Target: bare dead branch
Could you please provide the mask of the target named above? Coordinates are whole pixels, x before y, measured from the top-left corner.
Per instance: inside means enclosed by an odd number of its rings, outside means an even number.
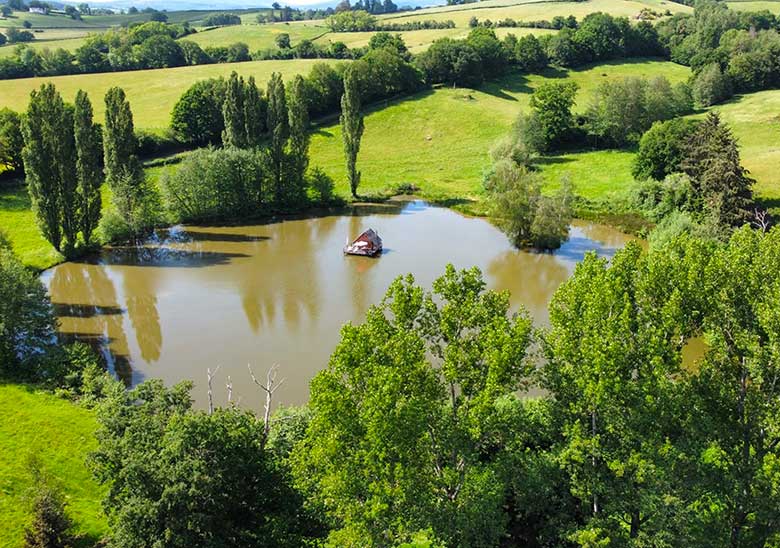
[[[267,372],[265,384],[261,383],[255,376],[250,365],[248,363],[248,369],[253,382],[265,392],[266,396],[263,419],[264,423],[262,446],[264,446],[270,431],[270,417],[273,393],[282,385],[285,380],[283,377],[277,384],[276,379],[279,367],[279,364],[274,364]]]
[[[212,375],[211,369],[207,367],[207,380],[208,386],[207,390],[208,400],[208,409],[209,415],[213,414],[214,407],[213,406],[213,401],[212,380],[219,370],[221,366],[217,366]]]

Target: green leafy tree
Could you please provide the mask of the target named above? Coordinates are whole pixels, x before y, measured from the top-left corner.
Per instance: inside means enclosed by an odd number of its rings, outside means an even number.
[[[692,87],[693,97],[696,103],[704,108],[721,102],[731,97],[733,93],[732,86],[729,76],[722,71],[718,63],[713,63],[701,69],[694,78]]]
[[[686,300],[698,290],[701,270],[680,268],[680,258],[673,253],[644,256],[639,245],[631,242],[608,262],[589,253],[576,268],[574,274],[555,294],[550,305],[550,330],[544,337],[546,362],[543,373],[543,387],[550,392],[563,435],[558,459],[569,477],[571,492],[587,507],[585,524],[570,538],[582,546],[673,546],[684,539],[677,529],[686,521],[684,493],[675,482],[674,463],[679,454],[672,443],[680,436],[674,425],[679,423],[681,360],[682,343],[693,333],[695,301]]]
[[[275,201],[279,204],[285,204],[288,198],[285,186],[285,175],[286,149],[290,134],[289,119],[285,89],[281,74],[273,73],[268,83],[267,94],[268,105],[267,116],[267,126],[270,136],[268,151],[274,185]]]
[[[198,81],[180,96],[171,114],[171,128],[178,139],[185,143],[198,146],[219,144],[224,129],[223,108],[225,101],[226,84],[223,78]]]
[[[86,92],[79,90],[76,95],[74,113],[74,132],[78,183],[79,217],[79,225],[85,244],[89,245],[94,231],[97,227],[101,216],[102,207],[101,192],[100,188],[103,181],[103,176],[100,162],[101,158],[101,140],[100,129],[93,121],[93,112],[91,103]]]
[[[306,84],[303,76],[297,75],[293,80],[289,90],[288,105],[290,138],[289,143],[289,170],[290,184],[293,188],[294,200],[299,202],[305,199],[306,193],[306,181],[305,177],[309,162],[309,118]]]
[[[340,119],[347,169],[347,174],[353,198],[357,198],[357,191],[360,181],[361,173],[357,170],[356,163],[364,128],[363,116],[361,112],[361,101],[359,83],[353,70],[347,69],[344,75],[344,92],[341,99],[341,114]]]
[[[23,120],[22,129],[25,145],[22,153],[29,192],[38,223],[44,236],[57,251],[64,250],[68,255],[76,244],[79,227],[78,220],[77,182],[73,130],[73,110],[66,105],[52,84],[47,84],[31,94],[27,113]]]
[[[134,132],[133,114],[123,88],[113,87],[108,90],[105,96],[105,122],[103,134],[104,158],[106,181],[111,189],[113,204],[120,217],[126,224],[134,229],[138,229],[137,217],[147,197],[141,165],[136,155],[137,141]]]
[[[717,247],[708,259],[701,264],[706,315],[701,325],[709,346],[697,375],[692,377],[688,394],[690,457],[687,469],[693,473],[691,498],[702,532],[700,546],[728,546],[732,548],[772,545],[780,533],[777,513],[780,497],[778,478],[780,474],[780,386],[777,382],[780,296],[780,283],[777,274],[780,263],[780,232],[775,227],[767,234],[744,227],[733,234],[727,245]]]
[[[632,170],[633,177],[640,180],[650,178],[660,181],[672,173],[680,171],[686,144],[696,129],[697,123],[684,119],[676,119],[663,122],[657,122],[642,136]]]
[[[21,116],[17,113],[7,108],[4,108],[0,110],[0,165],[3,165],[7,170],[20,172],[19,171],[23,170],[23,165],[22,150],[24,146],[24,142],[21,127]]]
[[[212,414],[191,410],[190,384],[182,383],[168,389],[156,380],[143,383],[130,392],[116,382],[98,408],[98,448],[90,460],[97,479],[108,486],[104,504],[112,530],[112,545],[130,548],[140,548],[164,541],[167,546],[192,546],[217,545],[225,547],[266,546],[302,546],[311,529],[302,512],[299,498],[284,481],[264,447],[266,436],[265,425],[250,413],[235,408],[215,410]]]
[[[49,300],[45,289],[38,277],[24,267],[4,240],[4,236],[0,232],[0,375],[30,378],[34,372],[29,365],[51,342],[54,336],[54,321]]]
[[[573,124],[571,109],[575,102],[575,98],[578,87],[576,83],[571,82],[567,83],[546,83],[538,87],[531,96],[530,105],[538,118],[543,138],[543,151],[551,150],[565,139]]]
[[[283,49],[289,49],[291,46],[290,35],[287,33],[280,33],[275,36],[274,41],[278,48]]]
[[[244,98],[245,84],[243,78],[239,76],[236,72],[232,72],[226,86],[225,99],[223,108],[224,130],[222,136],[223,144],[228,147],[245,148],[247,144],[246,137],[246,130],[244,104]]]
[[[33,523],[25,530],[24,539],[24,548],[69,548],[74,545],[76,540],[72,534],[73,523],[66,511],[66,504],[63,495],[45,481],[38,477],[36,481],[37,487],[35,497],[33,501]]]
[[[251,148],[258,147],[262,140],[265,130],[265,126],[267,115],[267,104],[256,84],[254,77],[250,76],[245,85],[244,94],[244,125],[247,145]]]
[[[507,521],[502,508],[505,486],[497,463],[501,460],[504,427],[496,417],[499,402],[516,390],[530,370],[525,358],[531,335],[531,322],[524,312],[510,315],[508,294],[488,291],[478,269],[458,271],[449,264],[444,275],[434,282],[432,294],[423,291],[410,275],[394,280],[381,304],[370,308],[362,325],[346,324],[328,367],[312,380],[310,406],[313,414],[304,440],[296,445],[293,456],[295,478],[314,504],[321,505],[337,526],[328,539],[334,545],[387,546],[409,541],[418,531],[430,528],[450,546],[496,545]]]
[[[538,71],[546,67],[548,63],[547,54],[538,39],[532,34],[527,35],[519,38],[513,52],[518,65],[524,70],[530,72]]]

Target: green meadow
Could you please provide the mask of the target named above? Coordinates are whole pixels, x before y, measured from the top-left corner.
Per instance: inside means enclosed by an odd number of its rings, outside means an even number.
[[[766,10],[776,14],[780,14],[780,1],[776,0],[766,0],[752,1],[748,0],[746,1],[735,1],[727,2],[728,8],[740,11],[761,11]]]
[[[426,198],[441,200],[459,198],[480,200],[482,172],[489,165],[488,152],[492,145],[508,132],[517,115],[528,106],[531,92],[543,82],[565,78],[579,84],[576,109],[585,110],[593,93],[601,82],[624,77],[665,75],[672,83],[686,80],[690,73],[688,68],[669,62],[646,59],[616,62],[566,72],[551,69],[540,75],[512,75],[478,90],[441,88],[385,105],[377,105],[365,119],[365,132],[359,158],[359,167],[362,171],[362,191],[380,192],[408,182],[417,186]],[[548,158],[541,171],[550,186],[556,186],[563,174],[568,174],[581,194],[590,197],[602,195],[631,181],[629,153],[606,153],[602,151]],[[311,143],[311,165],[319,165],[337,181],[339,191],[347,194],[340,129],[336,123],[316,130]]]
[[[635,17],[645,7],[663,14],[667,9],[673,13],[693,11],[690,7],[664,0],[591,0],[584,2],[542,2],[531,0],[524,0],[512,2],[505,0],[486,0],[475,4],[440,7],[382,16],[383,20],[389,22],[403,22],[428,20],[443,21],[451,20],[459,27],[466,28],[471,17],[476,17],[481,20],[488,19],[496,21],[509,17],[518,20],[530,21],[535,20],[549,20],[558,15],[563,16],[573,15],[579,19],[591,13],[601,11],[617,16]]]
[[[131,103],[137,127],[150,130],[162,130],[168,127],[172,108],[183,92],[196,81],[216,77],[228,77],[232,71],[237,71],[245,77],[254,76],[260,85],[264,85],[273,72],[282,72],[287,79],[299,73],[306,74],[317,60],[289,60],[285,61],[261,61],[232,64],[201,65],[164,69],[33,78],[0,81],[0,108],[7,107],[19,111],[26,110],[30,92],[46,82],[52,82],[68,101],[73,100],[78,89],[86,90],[92,98],[96,116],[100,119],[103,115],[103,96],[110,87],[117,86],[124,88]]]
[[[93,413],[59,397],[24,385],[0,385],[0,454],[4,456],[0,465],[0,514],[4,523],[0,530],[0,548],[17,548],[23,546],[24,530],[29,521],[33,480],[30,468],[34,461],[40,469],[64,493],[68,511],[74,521],[76,533],[83,537],[83,546],[92,546],[108,529],[102,512],[101,501],[104,490],[94,481],[85,465],[85,459],[96,446],[94,434],[97,425]]]
[[[329,32],[322,22],[297,22],[289,24],[280,23],[259,25],[255,24],[248,24],[220,27],[209,30],[204,30],[186,37],[184,39],[198,43],[201,47],[218,46],[228,46],[237,42],[243,42],[247,44],[251,52],[263,49],[276,48],[275,40],[278,35],[286,33],[290,35],[293,47],[304,39],[313,40]]]

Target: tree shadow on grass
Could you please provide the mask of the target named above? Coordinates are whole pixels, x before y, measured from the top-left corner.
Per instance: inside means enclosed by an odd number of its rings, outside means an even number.
[[[550,165],[570,163],[574,161],[573,159],[561,156],[543,156],[535,159],[535,164],[540,165]]]

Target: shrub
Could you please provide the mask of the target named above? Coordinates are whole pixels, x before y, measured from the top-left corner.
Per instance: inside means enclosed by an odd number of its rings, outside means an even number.
[[[663,181],[649,180],[640,182],[632,189],[630,200],[632,206],[640,211],[652,221],[659,222],[673,213],[681,211],[688,212],[693,211],[693,189],[690,178],[686,175],[681,173],[676,173],[667,176]]]
[[[172,132],[167,132],[163,135],[146,131],[140,130],[135,132],[137,143],[137,156],[144,157],[174,152],[181,148],[181,143],[176,139]]]
[[[66,512],[66,503],[61,493],[40,477],[40,473],[35,473],[37,488],[33,504],[33,523],[25,530],[24,541],[25,548],[67,548],[73,545],[75,539],[71,533],[73,523]]]
[[[323,171],[318,166],[309,171],[307,185],[312,189],[316,196],[317,201],[321,204],[324,205],[331,203],[334,196],[333,192],[334,186],[333,180]]]
[[[264,186],[266,179],[266,170],[263,155],[260,151],[231,148],[221,149],[199,149],[186,157],[174,174],[164,174],[161,184],[166,207],[175,221],[188,221],[250,217],[259,214],[264,203],[267,192]]]

